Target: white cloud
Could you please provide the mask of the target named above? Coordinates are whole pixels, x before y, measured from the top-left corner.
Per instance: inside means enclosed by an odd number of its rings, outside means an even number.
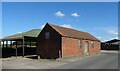
[[[54,14],[57,16],[66,16],[61,12],[59,11]]]
[[[108,32],[109,34],[118,35],[118,32],[114,30],[109,30]]]
[[[76,13],[74,13],[70,15],[76,17],[81,16]]]
[[[17,33],[21,33],[23,32],[19,32]]]
[[[42,28],[44,28],[45,25],[41,25],[43,26],[39,26]]]
[[[110,38],[113,39],[118,39],[118,37],[113,37],[115,38]]]
[[[119,39],[118,38],[116,35],[115,37],[105,36],[104,37],[96,36],[96,38],[97,38],[102,42],[104,42],[115,39]]]
[[[101,42],[104,42],[115,39],[118,39],[118,37],[104,37],[100,39],[103,41]]]
[[[101,39],[101,37],[96,37],[99,39]]]
[[[64,24],[60,26],[63,26],[61,27],[71,28],[73,27],[69,24]]]

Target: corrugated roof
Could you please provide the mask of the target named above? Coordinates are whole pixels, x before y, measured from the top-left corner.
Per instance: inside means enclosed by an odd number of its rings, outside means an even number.
[[[25,32],[20,33],[13,35],[2,38],[5,39],[16,38],[25,36],[32,37],[37,37],[41,31],[40,29],[35,29]]]
[[[100,40],[88,33],[76,30],[72,29],[59,26],[58,26],[48,23],[51,27],[52,27],[59,33],[63,36],[75,38],[79,38],[91,40],[95,40],[100,41]]]

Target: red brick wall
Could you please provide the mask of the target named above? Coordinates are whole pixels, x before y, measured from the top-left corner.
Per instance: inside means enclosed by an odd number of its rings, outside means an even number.
[[[73,56],[78,55],[83,53],[82,49],[83,50],[82,48],[78,48],[78,39],[71,38],[63,37],[62,38],[62,57],[71,56]]]
[[[62,57],[72,56],[79,55],[83,55],[84,52],[85,42],[88,42],[89,44],[88,52],[91,54],[101,53],[100,52],[100,42],[96,41],[93,41],[94,43],[94,48],[92,48],[91,43],[92,41],[88,40],[81,40],[82,43],[82,48],[79,48],[78,45],[78,40],[80,40],[80,39],[69,38],[67,37],[62,37]]]

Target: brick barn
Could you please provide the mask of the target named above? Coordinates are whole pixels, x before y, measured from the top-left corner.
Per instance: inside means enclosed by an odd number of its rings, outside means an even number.
[[[99,40],[93,36],[88,33],[72,29],[59,26],[58,26],[51,24],[47,23],[40,33],[37,38],[37,55],[39,55],[41,59],[42,58],[56,58],[65,57],[72,56],[81,55],[90,54],[88,55],[95,54],[99,54],[100,52],[100,40]]]

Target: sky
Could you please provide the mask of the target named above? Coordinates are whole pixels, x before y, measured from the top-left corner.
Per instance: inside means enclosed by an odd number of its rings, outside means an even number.
[[[118,3],[116,2],[3,2],[2,5],[2,36],[0,36],[0,38],[7,36],[8,36],[19,33],[28,31],[34,29],[42,29],[47,22],[60,26],[61,26],[74,29],[81,31],[87,32],[101,40],[102,42],[118,38]]]

